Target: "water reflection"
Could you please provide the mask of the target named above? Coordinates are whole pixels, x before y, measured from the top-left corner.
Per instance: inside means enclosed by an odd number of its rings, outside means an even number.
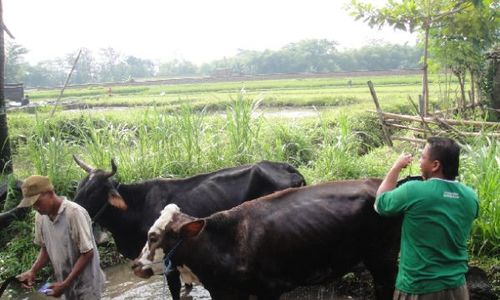
[[[106,277],[106,285],[102,297],[103,300],[111,300],[154,299],[172,299],[162,276],[155,276],[146,280],[135,276],[132,272],[129,264],[122,264],[111,267],[105,269]],[[57,298],[45,296],[33,290],[28,290],[21,288],[19,284],[13,283],[0,298],[2,300],[53,300]],[[187,293],[183,287],[181,291],[181,300],[200,300],[211,299],[209,293],[202,286],[196,285]]]
[[[147,280],[134,276],[128,264],[123,264],[107,268],[105,271],[107,277],[106,288],[105,292],[103,294],[103,300],[115,299],[119,300],[134,299],[171,299],[171,297],[165,282],[163,276],[155,276]],[[183,287],[181,291],[181,300],[201,299],[211,299],[209,293],[202,287],[196,284],[188,294]]]

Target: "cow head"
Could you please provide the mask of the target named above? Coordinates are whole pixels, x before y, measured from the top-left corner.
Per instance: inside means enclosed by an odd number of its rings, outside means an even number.
[[[164,260],[169,252],[174,251],[179,242],[187,238],[193,237],[199,234],[204,227],[205,223],[204,219],[198,219],[187,215],[180,212],[180,208],[174,204],[168,204],[162,211],[160,216],[155,222],[148,232],[148,239],[139,257],[134,262],[132,266],[135,275],[144,278],[148,278],[155,274],[163,274],[165,270],[164,267]]]
[[[113,160],[111,160],[111,165],[112,171],[109,172],[98,169],[94,169],[73,155],[75,162],[84,170],[88,173],[88,174],[78,185],[74,201],[79,204],[87,210],[89,214],[93,219],[100,210],[104,207],[107,201],[112,206],[122,210],[126,210],[127,206],[123,199],[116,189],[111,177],[116,173],[117,167]]]

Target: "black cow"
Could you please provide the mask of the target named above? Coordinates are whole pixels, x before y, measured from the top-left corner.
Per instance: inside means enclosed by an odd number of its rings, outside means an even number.
[[[128,258],[132,259],[137,257],[147,239],[147,231],[160,215],[161,210],[168,204],[175,204],[191,215],[198,217],[206,217],[215,212],[228,209],[247,201],[286,188],[306,185],[303,176],[290,164],[265,161],[256,164],[224,169],[215,172],[199,175],[185,179],[157,179],[144,181],[139,183],[121,184],[111,178],[118,171],[115,162],[111,162],[112,172],[92,168],[74,156],[76,163],[87,172],[88,176],[81,181],[78,187],[74,201],[86,208],[93,220],[109,230],[113,236],[119,252]],[[168,276],[171,293],[174,299],[178,299],[180,292],[179,273],[173,272]]]
[[[174,264],[186,267],[194,274],[210,293],[213,299],[247,299],[252,295],[262,299],[279,299],[280,295],[299,286],[319,284],[347,273],[359,262],[363,262],[373,276],[377,299],[391,299],[396,276],[402,218],[382,218],[373,209],[376,192],[381,180],[371,179],[363,181],[341,181],[300,188],[292,188],[253,200],[226,211],[216,213],[209,217],[200,219],[184,214],[176,205],[168,205],[150,230],[142,256],[134,262],[133,268],[135,275],[146,278],[154,274],[151,265],[163,258],[163,253],[168,253],[173,249],[171,259]]]

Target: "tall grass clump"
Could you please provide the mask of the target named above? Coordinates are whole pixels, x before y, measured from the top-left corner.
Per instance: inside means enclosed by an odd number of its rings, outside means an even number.
[[[118,168],[117,177],[121,180],[127,182],[157,177],[165,177],[174,174],[181,176],[186,176],[197,170],[202,154],[200,143],[200,131],[204,129],[202,119],[198,114],[192,112],[189,107],[182,107],[177,115],[172,116],[164,114],[156,108],[146,110],[136,115],[134,119],[128,123],[123,121],[116,123],[110,122],[103,128],[90,129],[89,133],[83,140],[81,152],[84,156],[84,160],[89,162],[95,166],[110,170],[110,160],[115,158]],[[89,116],[88,124],[92,123]]]
[[[164,127],[159,126],[155,127],[160,131],[155,131],[155,143],[158,147],[156,150],[161,157],[161,151],[166,153],[165,161],[172,173],[186,176],[195,173],[201,169],[204,164],[203,137],[206,127],[204,118],[205,114],[203,110],[199,113],[194,111],[190,106],[183,104],[177,114],[174,115],[170,122],[163,122]],[[166,139],[166,149],[161,149],[162,139]],[[162,130],[168,136],[161,136]]]
[[[462,167],[463,173],[461,176],[464,182],[475,189],[478,195],[480,206],[479,216],[472,229],[470,246],[474,254],[481,255],[486,255],[496,257],[500,256],[500,140],[492,140],[486,137],[479,137],[470,145],[466,145],[462,147],[465,151]]]
[[[262,145],[262,150],[266,159],[287,162],[297,167],[302,166],[308,166],[312,161],[314,157],[314,153],[312,135],[308,134],[310,130],[306,126],[297,124],[269,123],[267,127],[267,131],[263,133],[264,137]]]
[[[315,173],[322,178],[327,180],[336,179],[340,179],[357,178],[361,177],[363,168],[359,162],[359,157],[358,153],[360,145],[359,141],[355,133],[351,130],[349,117],[345,114],[341,114],[337,119],[337,124],[333,124],[320,117],[320,139],[322,140],[319,145],[320,149],[317,154],[317,158],[314,163]]]
[[[68,140],[61,130],[55,127],[48,119],[44,119],[37,116],[33,126],[26,139],[26,149],[22,153],[31,163],[27,168],[31,173],[49,176],[55,187],[59,193],[64,194],[71,193],[72,187],[68,182],[75,178],[75,172],[70,166],[72,150],[76,147],[73,142]],[[27,176],[31,174],[23,174]]]
[[[261,100],[253,100],[245,97],[245,91],[242,90],[237,97],[226,110],[226,116],[227,120],[226,125],[226,131],[229,143],[228,148],[228,154],[234,162],[238,164],[250,162],[254,160],[254,151],[258,146],[258,140],[261,127],[261,120],[259,116],[254,121],[252,118],[252,114],[257,108]]]

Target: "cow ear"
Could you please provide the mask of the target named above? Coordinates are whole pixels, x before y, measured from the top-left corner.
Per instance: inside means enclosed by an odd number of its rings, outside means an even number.
[[[121,196],[117,191],[111,191],[109,195],[108,201],[112,206],[117,208],[121,210],[127,210],[128,207],[124,200]]]
[[[180,233],[182,237],[185,237],[190,238],[195,236],[199,234],[204,227],[205,225],[205,220],[201,219],[200,219],[184,224],[180,229]]]

